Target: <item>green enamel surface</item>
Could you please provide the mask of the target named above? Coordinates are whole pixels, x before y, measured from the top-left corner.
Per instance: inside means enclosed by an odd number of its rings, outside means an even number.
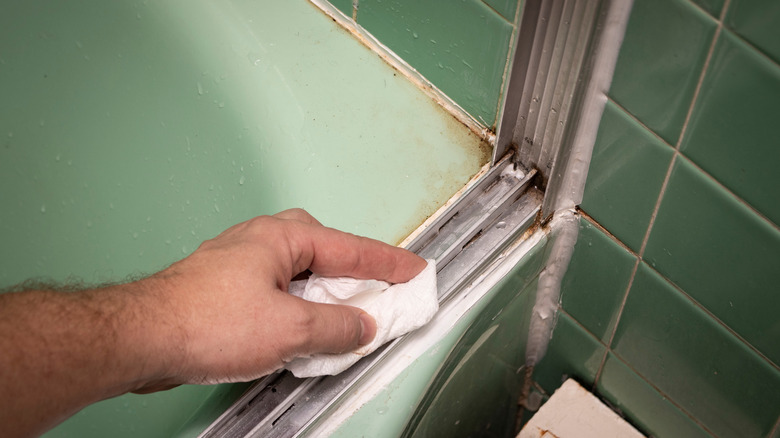
[[[519,0],[482,0],[507,20],[511,22],[514,21],[515,15],[517,11]]]
[[[688,416],[670,403],[667,399],[633,371],[623,362],[613,354],[609,352],[597,390],[604,397],[644,433],[655,437],[704,438],[712,438],[710,434],[706,432]]]
[[[489,153],[475,136],[307,1],[188,1],[104,2],[84,0],[67,4],[39,1],[15,1],[4,5],[0,20],[0,182],[5,188],[0,195],[0,288],[34,276],[63,281],[76,277],[87,283],[123,280],[129,275],[153,272],[193,251],[199,243],[238,221],[292,207],[304,207],[327,225],[395,243],[416,227],[479,170]],[[89,407],[48,436],[170,436],[199,408],[210,415],[208,395],[224,396],[217,387],[186,387],[150,396],[126,396]]]
[[[561,289],[561,302],[562,308],[599,339],[606,342],[614,328],[617,313],[624,296],[636,258],[600,230],[587,219],[581,218],[577,242],[575,246],[570,265],[563,279]]]
[[[716,18],[718,18],[722,10],[725,0],[693,0],[693,2],[701,7],[711,15]]]
[[[652,384],[689,412],[718,437],[766,436],[774,425],[780,404],[780,372],[762,358],[647,265],[643,263],[637,272],[612,347],[615,353]]]
[[[616,335],[596,384],[600,392],[644,430],[657,436],[701,436],[705,431],[717,436],[771,436],[778,433],[778,391],[780,327],[777,322],[780,240],[777,201],[778,134],[776,101],[780,100],[776,2],[751,0],[635,1],[593,154],[582,209],[610,234],[583,230],[564,284],[563,306],[577,323],[608,341],[617,322]],[[575,350],[565,352],[547,367],[571,368],[578,356]],[[634,251],[643,257],[636,276],[625,278],[625,268]],[[662,186],[673,151],[679,141],[680,149],[666,184]],[[624,309],[619,304],[627,284],[632,284]],[[720,16],[726,17],[719,33],[715,33]],[[581,244],[584,238],[592,244],[586,252]],[[569,343],[579,338],[573,331]],[[604,332],[603,321],[611,321]]]
[[[706,13],[684,0],[636,0],[633,5],[631,16],[619,57],[609,95],[630,113],[636,116],[647,126],[671,144],[675,145],[681,131],[716,25]]]
[[[780,224],[780,206],[778,202],[777,189],[780,185],[780,174],[777,170],[777,164],[780,160],[780,129],[770,129],[780,118],[780,106],[776,105],[780,93],[780,66],[730,32],[723,31],[714,52],[697,104],[691,117],[689,132],[680,150],[714,177],[776,224]]]
[[[780,3],[773,0],[732,0],[724,24],[733,30],[776,62],[780,62],[780,39],[777,32],[777,24],[780,20]]]
[[[478,120],[491,127],[496,121],[504,71],[507,62],[513,25],[481,0],[464,0],[454,4],[448,0],[419,1],[415,0],[372,0],[361,2],[357,22],[370,32]]]
[[[573,378],[586,387],[591,386],[595,380],[601,361],[607,348],[590,333],[581,326],[569,315],[561,312],[558,317],[547,352],[544,357],[537,365],[534,370],[533,379],[544,389],[547,394],[553,394],[567,378]]]
[[[457,324],[388,386],[364,405],[341,426],[334,435],[342,437],[362,436],[383,437],[409,436],[463,436],[484,428],[493,419],[494,433],[514,421],[514,413],[520,375],[515,372],[521,366],[528,326],[528,317],[535,295],[535,279],[541,269],[548,246],[545,239],[537,245],[499,285],[495,287],[459,320]],[[485,373],[481,366],[489,363],[493,373]],[[473,396],[477,390],[482,396]]]
[[[605,107],[593,153],[582,203],[582,207],[603,226],[634,250],[638,252],[645,234],[673,153],[671,147],[645,128],[613,102],[609,101]]]
[[[713,180],[695,168],[683,158],[676,163],[647,246],[646,258],[654,267],[777,364],[780,360],[780,325],[776,314],[780,304],[777,285],[780,281],[780,232],[727,192]]]

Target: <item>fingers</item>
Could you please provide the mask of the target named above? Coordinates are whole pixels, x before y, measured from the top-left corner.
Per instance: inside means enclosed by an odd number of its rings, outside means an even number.
[[[379,241],[346,233],[325,227],[304,209],[289,209],[276,214],[271,217],[283,220],[281,225],[286,235],[285,243],[289,241],[293,266],[293,275],[308,269],[326,276],[348,276],[356,278],[367,278],[383,280],[395,283],[406,282],[423,270],[426,265],[425,260],[406,250],[389,245]]]
[[[326,227],[291,222],[288,232],[288,238],[291,243],[291,254],[297,268],[301,270],[307,269],[325,276],[344,276],[384,280],[393,283],[399,283],[408,281],[424,269],[426,265],[425,260],[409,251],[389,245],[379,241],[346,233]]]
[[[291,297],[296,299],[296,305],[300,307],[297,314],[305,316],[292,329],[302,335],[296,339],[297,345],[292,345],[292,356],[300,356],[318,353],[342,353],[354,350],[369,343],[374,339],[377,329],[375,320],[370,315],[358,308],[349,306],[309,302],[295,297]]]

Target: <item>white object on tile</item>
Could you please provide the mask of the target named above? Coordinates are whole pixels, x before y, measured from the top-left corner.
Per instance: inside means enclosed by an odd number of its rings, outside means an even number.
[[[568,379],[550,398],[529,421],[523,428],[517,438],[645,438],[636,429],[572,379]]]

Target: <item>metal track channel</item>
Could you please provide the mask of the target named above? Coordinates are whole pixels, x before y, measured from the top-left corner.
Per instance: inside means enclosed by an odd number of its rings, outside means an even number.
[[[537,171],[521,169],[506,156],[486,174],[470,191],[466,193],[407,247],[423,257],[437,259],[439,302],[443,304],[469,286],[470,282],[506,248],[537,222],[543,193],[531,186]],[[338,375],[304,379],[297,378],[287,371],[280,371],[259,380],[230,408],[202,433],[200,437],[289,437],[297,435],[328,414],[373,367],[385,360],[392,360],[392,352],[405,338],[401,337],[387,344]]]

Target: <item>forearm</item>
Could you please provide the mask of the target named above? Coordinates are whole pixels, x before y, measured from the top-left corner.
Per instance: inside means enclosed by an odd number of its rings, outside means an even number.
[[[0,412],[0,436],[27,436],[42,433],[91,403],[140,388],[162,373],[162,364],[156,363],[160,355],[152,355],[156,344],[166,333],[155,322],[161,320],[153,315],[155,294],[150,289],[155,282],[149,280],[130,284],[76,292],[62,292],[39,290],[0,295]]]

